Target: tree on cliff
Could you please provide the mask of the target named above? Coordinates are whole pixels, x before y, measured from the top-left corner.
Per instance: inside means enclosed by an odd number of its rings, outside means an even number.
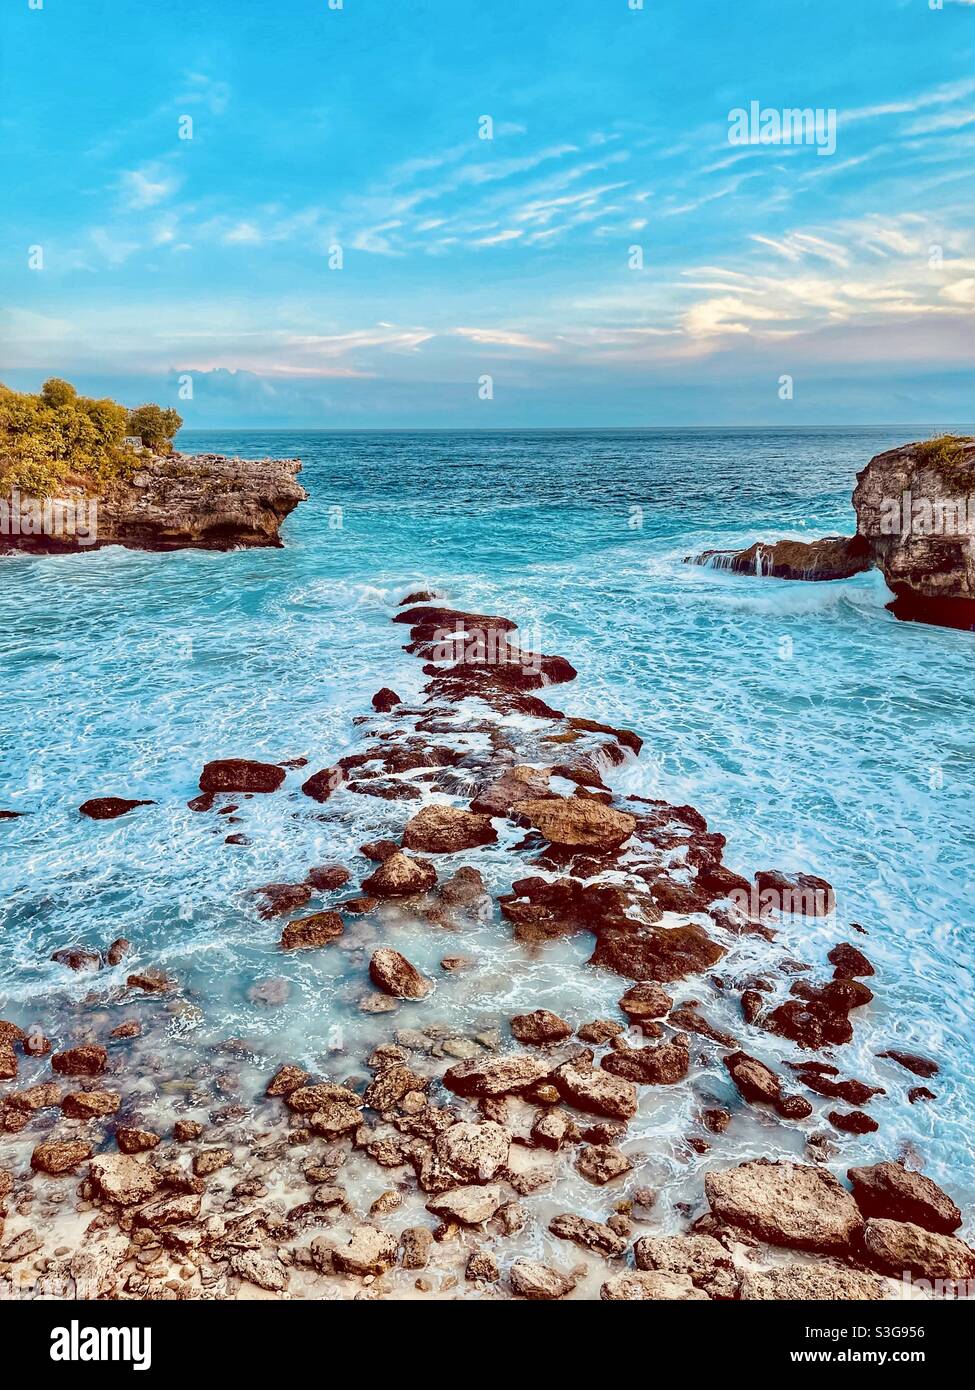
[[[167,453],[171,451],[173,439],[184,422],[176,410],[149,403],[141,405],[128,413],[128,435],[140,437],[144,446],[158,453]]]
[[[127,434],[139,433],[153,447],[168,453],[171,439],[182,422],[175,411],[145,405],[133,412],[111,399],[95,399],[81,396],[69,382],[51,377],[36,394],[16,392],[0,385],[0,496],[7,496],[15,488],[25,495],[43,498],[57,493],[62,487],[75,485],[96,491],[114,479],[131,475],[138,463],[137,455],[122,444]],[[145,427],[149,438],[138,428],[130,428],[133,418],[149,411]]]

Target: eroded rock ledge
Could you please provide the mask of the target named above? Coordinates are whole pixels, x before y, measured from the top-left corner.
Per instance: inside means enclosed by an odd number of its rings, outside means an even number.
[[[308,494],[296,479],[302,465],[298,459],[248,460],[214,454],[191,455],[175,452],[166,456],[143,452],[131,481],[113,483],[97,498],[65,494],[68,505],[83,507],[84,526],[38,527],[30,522],[30,499],[17,498],[21,520],[0,533],[0,550],[39,553],[71,553],[116,545],[153,552],[188,548],[224,551],[241,547],[280,547],[280,524]]]
[[[771,544],[757,542],[743,550],[709,551],[693,558],[695,563],[757,576],[809,581],[829,581],[847,578],[876,566],[895,596],[889,608],[900,618],[969,629],[975,628],[975,439],[947,437],[939,440],[911,443],[875,456],[858,475],[852,501],[857,514],[857,531],[854,537],[828,537],[809,542],[781,540]]]

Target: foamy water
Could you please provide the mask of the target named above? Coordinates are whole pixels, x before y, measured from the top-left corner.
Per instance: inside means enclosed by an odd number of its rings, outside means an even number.
[[[45,1024],[71,999],[109,995],[115,976],[73,975],[48,959],[59,946],[133,940],[131,964],[166,966],[201,1011],[172,1018],[172,1035],[194,1045],[236,1036],[263,1058],[318,1065],[346,1054],[358,1063],[391,1022],[359,1013],[362,947],[377,932],[431,974],[447,952],[476,956],[478,970],[444,980],[416,1016],[465,1034],[541,1006],[577,1021],[615,1015],[621,980],[583,967],[592,941],[562,940],[530,955],[498,918],[450,935],[389,910],[351,930],[349,949],[281,956],[276,925],[259,922],[247,890],[336,859],[366,873],[357,845],[399,829],[415,805],[347,795],[334,811],[297,794],[304,773],[290,773],[286,792],[241,803],[238,826],[186,810],[204,762],[215,757],[309,758],[313,769],[333,763],[358,737],[352,723],[382,684],[414,698],[425,680],[389,616],[409,589],[432,584],[459,607],[513,616],[532,641],[572,659],[580,678],[552,693],[557,707],[635,729],[646,741],[642,757],[610,777],[614,789],[694,804],[728,839],[727,864],[747,875],[767,867],[822,873],[837,889],[837,922],[786,921],[777,951],[821,966],[836,939],[853,939],[877,966],[876,1002],[855,1016],[855,1041],[835,1053],[843,1072],[887,1088],[870,1106],[882,1129],[860,1140],[841,1135],[840,1169],[869,1155],[895,1156],[909,1144],[965,1210],[975,1197],[975,1165],[968,1137],[974,1100],[972,847],[975,825],[973,635],[895,622],[879,575],[808,587],[683,564],[701,549],[852,530],[853,476],[872,454],[906,439],[904,432],[684,432],[497,435],[185,434],[183,449],[303,457],[310,498],[286,524],[284,551],[144,556],[115,549],[78,557],[0,560],[0,647],[3,653],[1,806],[31,814],[0,826],[0,1017]],[[667,1188],[708,1163],[682,1146],[701,1097],[726,1098],[730,1083],[716,1060],[688,1088],[648,1092],[625,1147],[651,1154],[645,1181]],[[722,1156],[795,1148],[803,1134],[754,1113],[721,1150]],[[894,1044],[938,1058],[935,1104],[908,1104],[909,1074],[874,1053]],[[476,864],[496,894],[511,886],[507,832],[498,844],[443,862]],[[95,825],[76,814],[86,797],[110,794],[156,801],[119,821]],[[691,979],[676,996],[702,999],[715,1023],[740,1030],[736,1005]],[[248,988],[269,977],[289,982],[288,1002],[271,1008],[250,1002]],[[606,1205],[569,1175],[577,1211]],[[230,830],[246,833],[248,846],[224,845]],[[569,1209],[556,1186],[551,1209]]]

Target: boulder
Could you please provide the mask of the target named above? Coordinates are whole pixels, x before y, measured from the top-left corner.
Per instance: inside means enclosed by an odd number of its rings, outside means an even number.
[[[349,870],[342,865],[337,863],[314,867],[307,872],[307,885],[319,892],[333,891],[347,883],[351,877]]]
[[[425,1268],[429,1262],[430,1249],[433,1243],[433,1233],[425,1227],[410,1227],[401,1232],[400,1241],[402,1249],[402,1264],[404,1269],[413,1270]]]
[[[961,1226],[962,1214],[956,1204],[933,1180],[922,1174],[908,1170],[899,1163],[887,1161],[871,1166],[850,1168],[848,1172],[857,1204],[865,1217],[887,1218],[894,1221],[915,1224],[933,1232],[949,1235]]]
[[[259,914],[264,920],[299,909],[309,901],[312,895],[312,887],[309,882],[297,884],[285,883],[271,883],[254,890],[254,896],[260,900]]]
[[[420,1076],[405,1065],[394,1064],[382,1068],[366,1090],[362,1099],[365,1104],[378,1112],[391,1111],[406,1095],[422,1093],[429,1084],[428,1078]]]
[[[912,1073],[926,1079],[930,1078],[939,1073],[939,1064],[933,1060],[917,1054],[897,1049],[890,1049],[877,1054],[879,1058],[888,1058]]]
[[[496,1184],[486,1185],[465,1185],[447,1191],[434,1197],[426,1204],[427,1210],[447,1222],[456,1222],[463,1225],[478,1225],[490,1219],[503,1203],[502,1188]]]
[[[395,1264],[397,1257],[397,1241],[376,1227],[368,1224],[357,1227],[347,1245],[336,1248],[333,1252],[334,1267],[339,1271],[360,1276],[380,1276]]]
[[[201,775],[199,784],[202,792],[208,794],[232,792],[247,793],[270,793],[275,791],[285,782],[286,772],[280,766],[243,759],[225,759],[207,763]]]
[[[613,1119],[628,1120],[637,1112],[637,1089],[631,1081],[571,1060],[562,1064],[553,1073],[554,1082],[564,1100],[581,1110]]]
[[[40,1144],[33,1151],[30,1162],[33,1170],[57,1177],[70,1171],[92,1156],[92,1145],[80,1140],[51,1141]]]
[[[576,1162],[576,1168],[586,1180],[596,1185],[604,1185],[631,1170],[633,1166],[630,1160],[619,1150],[609,1145],[587,1145],[580,1152]]]
[[[288,1289],[289,1275],[279,1262],[264,1257],[252,1250],[245,1250],[232,1255],[229,1264],[231,1271],[238,1277],[270,1292],[280,1293]]]
[[[280,942],[281,948],[286,950],[316,948],[324,946],[338,939],[344,933],[344,924],[340,915],[333,911],[324,911],[290,922],[284,929]]]
[[[379,867],[362,881],[362,889],[367,893],[378,898],[409,896],[427,891],[435,886],[437,879],[436,871],[427,861],[410,856],[398,850],[380,863]]]
[[[852,1196],[831,1173],[811,1165],[753,1160],[724,1171],[711,1171],[705,1175],[705,1191],[713,1213],[727,1224],[743,1228],[767,1243],[820,1253],[849,1252],[863,1232],[863,1218]]]
[[[627,1240],[607,1225],[572,1213],[566,1213],[554,1217],[549,1223],[549,1231],[558,1238],[570,1241],[584,1248],[611,1257],[622,1255],[626,1249]]]
[[[462,1061],[450,1067],[443,1076],[443,1084],[457,1094],[471,1097],[500,1096],[525,1090],[548,1075],[549,1064],[540,1059],[523,1054],[511,1054],[506,1056],[485,1058],[477,1057]]]
[[[545,1009],[539,1009],[529,1014],[514,1016],[511,1020],[511,1032],[520,1043],[538,1045],[562,1041],[572,1035],[571,1025],[557,1015]]]
[[[401,698],[391,688],[384,687],[373,695],[371,703],[376,712],[388,712],[401,703]]]
[[[435,1141],[435,1155],[441,1170],[456,1182],[467,1184],[488,1182],[499,1174],[508,1162],[510,1136],[507,1130],[492,1120],[481,1123],[460,1122],[449,1126]]]
[[[90,1173],[91,1178],[100,1195],[106,1200],[122,1205],[135,1205],[146,1201],[154,1196],[161,1184],[161,1179],[156,1169],[147,1164],[125,1154],[103,1154],[91,1162]]]
[[[402,844],[407,849],[430,853],[453,853],[495,842],[498,836],[488,817],[443,804],[429,804],[408,821],[404,830]]]
[[[717,963],[725,955],[725,949],[712,940],[700,925],[690,923],[676,928],[647,928],[642,931],[614,930],[601,931],[590,964],[606,966],[620,974],[636,980],[672,983],[690,974],[703,972]]]
[[[707,1301],[709,1296],[704,1290],[695,1286],[689,1276],[661,1271],[644,1272],[640,1271],[626,1271],[605,1282],[600,1289],[600,1298],[605,1301]]]
[[[834,1301],[840,1303],[888,1299],[892,1296],[891,1287],[884,1279],[872,1274],[830,1263],[795,1264],[763,1270],[749,1271],[742,1279],[739,1298],[744,1301],[766,1301],[783,1300],[797,1302],[816,1300]]]
[[[110,796],[106,797],[89,799],[80,806],[79,811],[83,816],[97,821],[111,820],[125,815],[134,809],[141,806],[157,804],[148,800],[131,800],[123,798]]]
[[[826,957],[834,966],[834,978],[846,978],[869,977],[875,974],[874,968],[864,953],[851,944],[843,942],[832,948]]]
[[[600,1066],[611,1075],[644,1085],[666,1085],[675,1084],[686,1077],[689,1067],[689,1048],[686,1034],[676,1034],[672,1042],[638,1049],[626,1048],[609,1052],[601,1059]]]
[[[517,1296],[532,1300],[558,1300],[570,1293],[575,1286],[575,1280],[540,1262],[526,1259],[518,1259],[511,1267],[509,1274],[512,1290]]]
[[[550,769],[520,765],[508,769],[498,778],[480,790],[477,796],[471,803],[471,811],[490,816],[506,816],[514,808],[524,803],[554,795],[549,790]]]
[[[420,999],[426,996],[433,987],[432,982],[424,976],[400,953],[388,947],[383,947],[374,952],[370,960],[369,973],[375,985],[385,993],[396,998]]]
[[[863,1242],[870,1261],[883,1271],[902,1276],[906,1273],[930,1279],[952,1279],[967,1280],[975,1276],[975,1250],[955,1237],[931,1232],[913,1223],[872,1218],[867,1221],[863,1236]]]
[[[161,1137],[153,1132],[130,1126],[119,1126],[115,1132],[116,1142],[121,1153],[129,1155],[152,1150],[161,1142]]]
[[[607,851],[619,848],[632,834],[636,825],[635,818],[627,813],[618,811],[595,799],[574,796],[568,798],[550,797],[520,802],[515,807],[515,813],[536,829],[551,843],[565,848]]]
[[[103,1072],[107,1064],[107,1050],[101,1045],[84,1045],[53,1054],[51,1058],[52,1069],[59,1074],[73,1076],[93,1076]]]
[[[71,1093],[65,1096],[62,1102],[62,1110],[66,1117],[82,1120],[103,1117],[118,1110],[121,1105],[121,1094],[103,1089]]]
[[[688,1276],[694,1284],[715,1299],[732,1299],[737,1293],[740,1277],[728,1252],[715,1238],[705,1235],[676,1235],[672,1236],[644,1236],[634,1245],[634,1257],[637,1268],[646,1271],[654,1270]]]
[[[638,1021],[665,1017],[673,1007],[673,1000],[656,982],[648,981],[631,986],[619,1001],[619,1007],[631,1020]]]

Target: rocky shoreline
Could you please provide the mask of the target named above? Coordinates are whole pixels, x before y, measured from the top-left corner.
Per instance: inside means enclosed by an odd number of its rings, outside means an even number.
[[[975,439],[947,437],[943,440],[911,443],[875,456],[858,475],[852,500],[858,518],[855,537],[828,537],[813,541],[781,540],[771,544],[757,542],[743,550],[709,550],[691,559],[696,563],[749,575],[807,581],[836,581],[877,567],[894,596],[889,608],[900,619],[975,630]]]
[[[281,547],[280,526],[307,494],[296,479],[302,465],[298,459],[247,460],[214,454],[156,454],[143,450],[130,480],[112,482],[99,496],[89,496],[71,488],[56,502],[55,523],[34,520],[37,504],[30,499],[7,499],[3,516],[15,516],[0,532],[0,552],[43,554],[81,553],[114,545],[145,551],[168,551],[186,548],[225,551],[237,548]],[[72,514],[77,510],[83,512],[86,522],[78,535]]]
[[[782,954],[779,933],[786,914],[834,915],[835,899],[825,880],[766,869],[747,879],[724,863],[724,840],[693,807],[614,793],[608,781],[642,750],[638,734],[553,708],[552,689],[577,675],[567,658],[521,651],[512,619],[449,609],[437,595],[416,593],[394,614],[426,676],[425,701],[409,704],[385,686],[358,722],[362,746],[318,770],[301,758],[277,765],[240,758],[207,764],[188,813],[211,818],[229,847],[241,841],[234,814],[248,797],[288,797],[296,815],[340,816],[349,798],[377,797],[399,821],[399,834],[363,844],[355,862],[313,865],[303,879],[255,885],[246,906],[255,929],[310,965],[339,952],[352,1006],[372,1031],[369,1048],[352,1051],[339,1036],[327,1059],[282,1056],[231,1037],[201,1051],[181,1025],[201,1012],[175,974],[135,960],[124,939],[87,952],[66,943],[55,960],[92,981],[88,999],[56,1006],[42,1026],[0,1020],[0,1292],[7,1297],[191,1298],[488,1298],[642,1300],[879,1299],[924,1293],[924,1282],[975,1279],[975,1251],[957,1235],[969,1220],[907,1150],[869,1164],[848,1162],[843,1149],[882,1126],[888,1089],[899,1086],[913,1103],[936,1104],[937,1061],[888,1047],[883,1084],[851,1075],[835,1051],[852,1040],[873,997],[874,967],[859,942],[837,938],[820,966]],[[487,987],[467,946],[478,927],[510,961],[575,947],[580,1000],[599,1002],[591,1012],[534,1007],[459,1032],[440,1023],[436,1011],[451,994]],[[447,937],[438,972],[420,968],[397,945],[406,927]],[[154,802],[118,796],[86,801],[79,811],[96,822],[153,814]],[[470,856],[503,855],[511,890],[495,898]]]

